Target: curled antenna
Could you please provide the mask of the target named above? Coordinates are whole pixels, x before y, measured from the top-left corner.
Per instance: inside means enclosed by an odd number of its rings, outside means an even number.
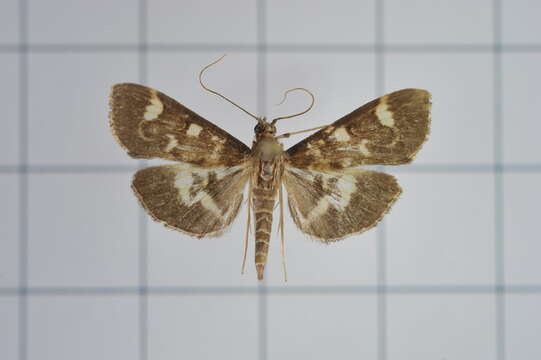
[[[247,114],[255,119],[259,122],[262,120],[249,112],[231,100],[216,91],[209,88],[203,83],[202,78],[203,73],[210,67],[214,65],[223,59],[226,55],[226,53],[219,58],[211,63],[207,65],[200,71],[199,76],[199,80],[200,84],[205,90],[214,94],[224,99],[238,108],[243,111]]]
[[[311,110],[314,104],[315,100],[315,98],[313,94],[308,90],[304,88],[294,88],[290,89],[285,92],[282,100],[278,105],[282,104],[286,99],[288,94],[293,91],[298,90],[304,91],[305,92],[309,94],[312,100],[311,103],[307,109],[301,112],[291,115],[276,118],[272,120],[271,124],[275,124],[278,120],[296,117],[306,113]]]

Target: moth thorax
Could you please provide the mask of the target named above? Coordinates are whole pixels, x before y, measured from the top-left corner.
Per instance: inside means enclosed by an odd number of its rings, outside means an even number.
[[[282,146],[275,138],[270,136],[267,136],[262,138],[257,142],[255,151],[259,159],[263,161],[271,161],[282,154],[283,150]]]

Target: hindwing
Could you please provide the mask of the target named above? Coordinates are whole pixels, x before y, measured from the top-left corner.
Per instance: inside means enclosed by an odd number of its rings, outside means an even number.
[[[361,169],[347,169],[339,171],[325,171],[302,169],[287,167],[284,172],[284,182],[288,195],[289,208],[294,221],[298,228],[305,233],[326,243],[340,240],[347,236],[365,231],[374,226],[379,221],[401,194],[401,189],[396,180],[393,176],[380,172]]]
[[[244,189],[248,179],[249,170],[245,164],[222,168],[204,168],[196,167],[186,164],[174,164],[148,167],[140,170],[134,175],[132,187],[143,206],[154,219],[170,227],[198,237],[217,235],[225,229],[234,219],[237,215],[242,202]]]

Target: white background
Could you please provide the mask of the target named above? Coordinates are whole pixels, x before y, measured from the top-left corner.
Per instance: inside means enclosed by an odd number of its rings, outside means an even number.
[[[314,359],[517,360],[541,358],[541,238],[538,231],[541,196],[541,65],[541,2],[532,0],[381,0],[317,1],[311,0],[141,1],[1,0],[0,5],[0,104],[2,109],[0,151],[0,360],[137,359]],[[275,107],[285,89],[304,86],[316,94],[316,107],[307,115],[278,123],[281,133],[330,123],[379,95],[405,87],[425,88],[433,93],[433,120],[430,138],[413,164],[382,169],[397,176],[405,193],[379,227],[327,247],[305,238],[288,218],[286,225],[286,247],[290,282],[283,284],[277,236],[273,238],[266,282],[258,285],[251,256],[247,275],[240,276],[245,211],[227,234],[218,239],[195,240],[153,222],[139,207],[130,189],[131,174],[144,163],[129,158],[111,137],[107,119],[109,86],[126,81],[143,83],[161,90],[250,145],[255,123],[231,105],[201,90],[197,82],[198,70],[226,52],[228,56],[206,74],[208,83],[254,113],[274,117],[302,110],[308,100],[304,94],[292,94],[286,104]],[[301,135],[286,140],[287,146],[303,139]]]

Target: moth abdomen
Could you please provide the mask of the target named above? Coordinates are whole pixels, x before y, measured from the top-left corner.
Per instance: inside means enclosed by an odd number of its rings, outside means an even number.
[[[272,229],[273,212],[276,199],[276,191],[272,188],[265,187],[266,180],[259,184],[261,186],[255,188],[253,202],[255,221],[255,261],[258,279],[258,280],[262,280],[264,276],[264,270],[268,254],[270,237]]]
[[[259,208],[255,205],[255,253],[255,261],[258,279],[258,280],[262,280],[264,275],[264,270],[267,259],[270,238],[272,227],[272,220],[273,216],[272,212],[274,204],[274,200],[268,200],[269,204]],[[258,199],[254,199],[254,203],[258,203]]]

